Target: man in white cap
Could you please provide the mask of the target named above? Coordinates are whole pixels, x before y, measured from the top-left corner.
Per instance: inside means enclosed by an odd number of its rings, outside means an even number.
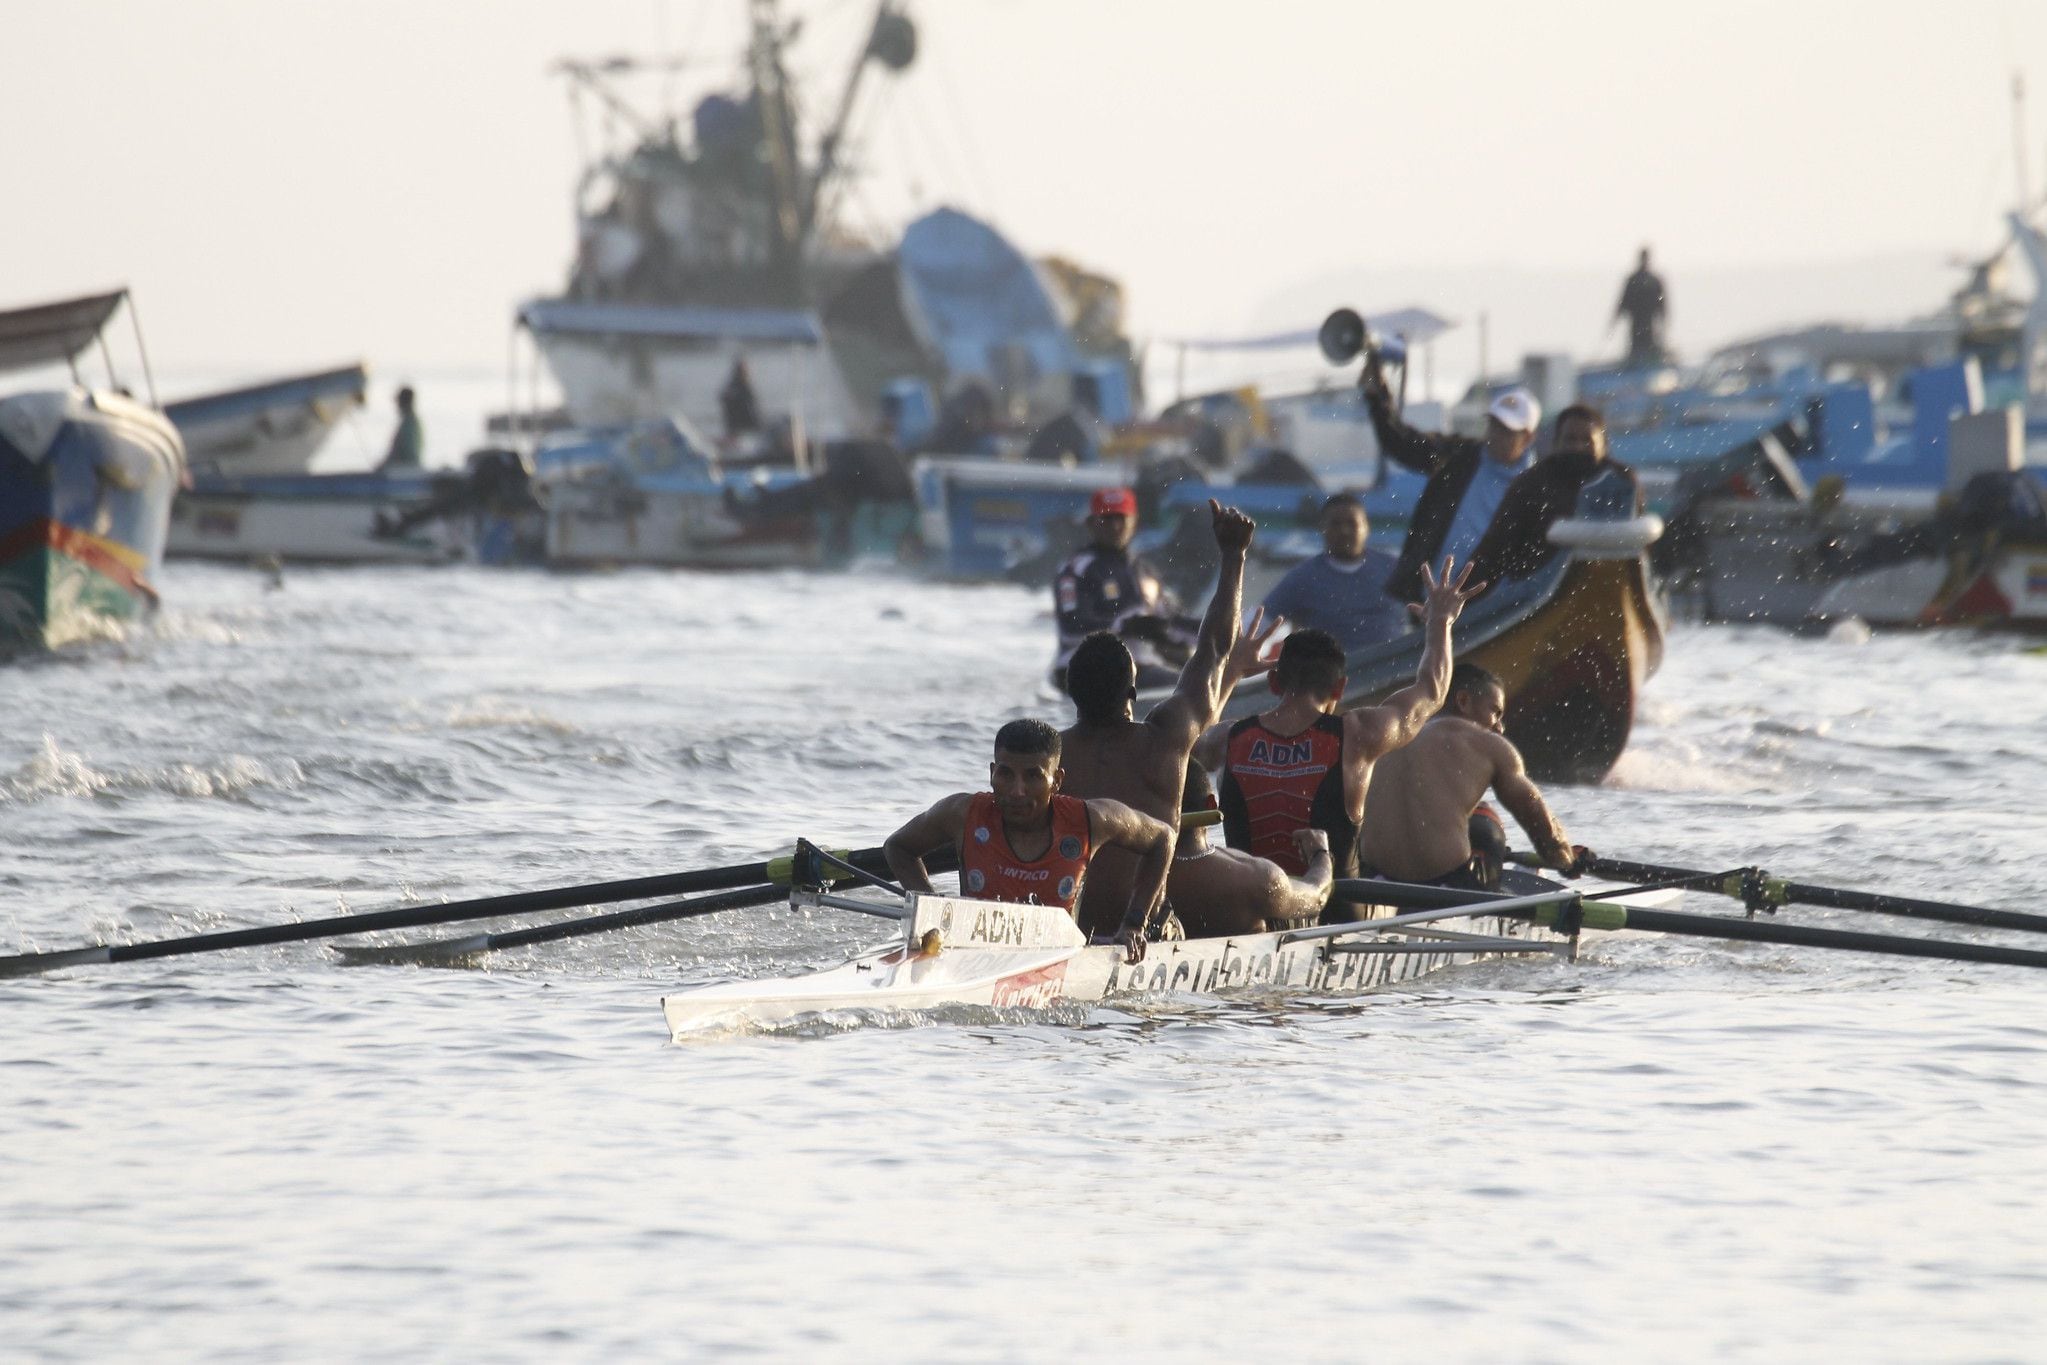
[[[1394,410],[1393,399],[1373,356],[1368,356],[1360,382],[1381,450],[1388,459],[1429,477],[1416,502],[1403,547],[1385,590],[1400,603],[1422,600],[1422,568],[1449,555],[1464,563],[1485,534],[1512,481],[1534,463],[1532,449],[1541,414],[1539,402],[1526,389],[1512,388],[1495,396],[1489,405],[1486,433],[1482,438],[1423,432],[1405,423]]]

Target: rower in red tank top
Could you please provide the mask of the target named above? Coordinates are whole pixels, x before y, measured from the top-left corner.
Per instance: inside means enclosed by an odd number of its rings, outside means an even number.
[[[1118,846],[1137,856],[1139,867],[1116,939],[1125,945],[1131,962],[1139,960],[1160,904],[1174,844],[1174,827],[1114,800],[1069,798],[1058,791],[1066,775],[1059,763],[1061,745],[1059,733],[1038,720],[1011,721],[997,733],[989,774],[992,791],[949,795],[896,831],[883,846],[890,867],[907,891],[933,892],[925,856],[949,846],[959,854],[962,895],[973,898],[1055,905],[1072,912],[1091,856],[1102,847]]]
[[[992,793],[979,793],[969,801],[963,835],[958,848],[962,894],[979,899],[1073,907],[1092,852],[1086,803],[1076,798],[1057,794],[1052,797],[1050,837],[1036,858],[1025,858],[1015,850]]]

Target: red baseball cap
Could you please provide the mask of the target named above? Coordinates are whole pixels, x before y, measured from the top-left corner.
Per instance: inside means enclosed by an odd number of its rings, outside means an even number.
[[[1093,494],[1090,503],[1090,515],[1122,515],[1134,518],[1137,514],[1137,502],[1133,492],[1129,488],[1102,488]]]

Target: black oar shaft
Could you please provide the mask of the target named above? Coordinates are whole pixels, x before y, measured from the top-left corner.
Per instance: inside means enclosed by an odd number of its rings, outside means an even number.
[[[1876,954],[2047,968],[2047,951],[1943,940],[1935,940],[1638,908],[1606,902],[1582,905],[1582,922],[1585,928],[1604,930],[1632,929],[1678,935],[1836,949]],[[1509,913],[1540,923],[1556,923],[1557,911],[1546,907]]]
[[[1829,908],[1838,908],[1947,922],[2047,934],[2047,915],[1933,901],[1792,882],[1771,882],[1771,886],[1791,902]],[[1639,881],[1712,877],[1714,873],[1600,857],[1591,861],[1588,870],[1620,880]]]
[[[746,865],[629,879],[382,911],[133,943],[0,956],[0,977],[27,975],[73,965],[126,962],[389,930],[423,927],[690,892],[706,892],[754,886],[786,876],[786,858]],[[879,861],[882,850],[873,847],[850,855],[863,863]]]
[[[536,927],[494,933],[484,937],[481,947],[486,950],[504,949],[562,940],[650,924],[662,923],[715,912],[772,903],[790,896],[786,886],[761,886],[735,890]]]

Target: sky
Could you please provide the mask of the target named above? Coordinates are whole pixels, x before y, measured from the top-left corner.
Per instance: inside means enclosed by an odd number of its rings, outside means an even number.
[[[850,220],[888,231],[919,210],[948,202],[991,218],[1031,254],[1061,253],[1123,280],[1133,333],[1150,341],[1313,325],[1331,305],[1436,307],[1464,324],[1438,345],[1449,369],[1473,369],[1481,312],[1495,365],[1524,349],[1594,351],[1637,247],[1651,242],[1671,292],[1673,341],[1690,353],[1777,322],[1897,316],[1934,307],[1961,278],[1950,258],[1996,247],[2016,187],[2011,81],[2016,70],[2047,85],[2047,5],[2020,0],[1723,0],[1703,3],[1302,0],[916,0],[921,55],[904,77],[873,73],[853,125],[860,176]],[[0,307],[131,284],[158,370],[244,378],[364,357],[383,375],[502,370],[515,304],[561,287],[572,250],[578,139],[557,57],[680,51],[697,61],[669,90],[681,107],[735,66],[745,27],[743,0],[66,0],[5,0],[10,57],[0,93],[0,185],[7,186]],[[828,108],[872,9],[866,0],[784,1],[806,23],[793,52],[808,106]],[[2047,88],[2028,102],[2026,147],[2034,195],[2047,189]]]

